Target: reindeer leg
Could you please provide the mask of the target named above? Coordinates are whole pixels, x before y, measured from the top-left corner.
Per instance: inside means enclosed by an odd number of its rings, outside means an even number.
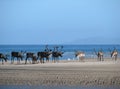
[[[27,62],[27,57],[25,60],[25,65]]]
[[[14,58],[16,57],[13,57],[13,64],[14,62]]]
[[[53,61],[55,64],[55,58],[54,56]]]
[[[54,58],[52,56],[52,62],[54,62]]]
[[[115,56],[115,61],[117,61],[117,56]]]
[[[81,61],[83,62],[83,57],[81,57]]]
[[[100,57],[100,62],[101,60],[101,55]]]
[[[103,56],[102,56],[101,60],[104,61]]]
[[[39,63],[39,57],[37,57],[37,63]]]
[[[18,56],[17,58],[17,65],[18,63]]]
[[[79,63],[81,59],[81,58],[78,56],[77,59]]]
[[[21,56],[21,61],[23,61],[23,58]]]
[[[57,62],[57,58],[55,56],[55,60],[54,63]]]
[[[31,64],[33,64],[34,60],[33,56],[31,59]]]
[[[11,57],[11,64],[13,64],[13,57]]]
[[[59,61],[59,56],[58,58],[58,63]]]
[[[98,61],[100,61],[100,57],[98,57]]]
[[[48,62],[48,58],[46,58],[46,62]]]
[[[20,58],[18,58],[18,64],[20,64]]]
[[[33,64],[35,64],[35,62],[36,58],[34,57],[31,59],[33,60]]]
[[[17,62],[19,65],[20,63],[19,62],[20,58],[16,58],[18,59]]]
[[[114,60],[114,56],[113,55],[112,60]]]
[[[40,61],[40,58],[38,56],[37,60],[39,64]]]
[[[20,57],[19,59],[19,65],[20,63]],[[22,60],[22,59],[21,58],[21,60]]]
[[[19,64],[19,58],[17,56],[17,64]]]
[[[43,63],[46,63],[44,61],[44,57],[43,59]]]
[[[54,56],[54,64],[56,59]]]
[[[11,65],[12,63],[12,56],[11,58]]]
[[[41,60],[39,56],[38,59],[38,63],[41,63]]]
[[[29,58],[29,62],[31,65],[31,63],[30,59],[32,58]]]
[[[85,57],[83,57],[83,62],[85,62],[85,59],[84,61]]]
[[[40,63],[42,63],[42,58],[40,56]]]
[[[49,62],[49,58],[47,56],[47,62]]]
[[[44,63],[44,58],[42,58],[42,63]]]
[[[97,62],[98,61],[101,59],[97,58]]]
[[[2,66],[4,64],[3,57],[2,59]]]

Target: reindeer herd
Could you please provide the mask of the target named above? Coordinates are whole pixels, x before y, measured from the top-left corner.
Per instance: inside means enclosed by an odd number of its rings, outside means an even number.
[[[47,44],[44,51],[37,52],[37,54],[36,54],[32,52],[28,52],[24,51],[23,53],[23,51],[19,52],[11,52],[11,59],[11,64],[13,64],[15,59],[17,59],[17,63],[20,64],[20,60],[21,61],[25,60],[25,64],[27,64],[28,60],[30,64],[31,63],[31,59],[33,64],[41,62],[39,63],[45,63],[45,58],[47,63],[48,62],[49,62],[51,56],[52,58],[52,62],[59,62],[59,57],[62,57],[64,52],[63,52],[62,48],[63,50],[63,46],[60,47],[56,46],[54,47],[53,51],[47,47],[49,46]],[[75,54],[75,56],[79,61],[81,61],[79,60],[84,61],[85,55],[85,53],[80,51],[76,51]],[[94,48],[94,52],[98,58],[99,61],[104,61],[104,57],[103,59],[104,54],[102,50],[102,49],[97,52]],[[115,61],[117,60],[118,52],[116,48],[114,50],[108,49],[110,53],[112,59],[116,60]],[[5,55],[2,53],[0,53],[0,62],[1,60],[3,65],[5,60],[6,63],[8,59],[8,56],[10,56],[10,55]],[[25,54],[25,58],[24,60],[24,56]]]
[[[53,52],[52,50],[48,48],[48,47],[47,45],[44,51],[37,52],[37,54],[36,54],[32,52],[28,52],[24,51],[23,53],[23,51],[19,52],[11,52],[11,64],[13,64],[15,59],[17,59],[17,63],[20,64],[20,61],[23,61],[24,55],[26,56],[25,59],[25,63],[26,65],[28,60],[30,64],[31,63],[31,59],[33,64],[40,62],[41,63],[45,63],[45,58],[47,63],[48,62],[49,62],[50,57],[52,56],[52,61],[54,62],[58,62],[59,61],[59,57],[63,57],[62,56],[64,52],[62,51],[63,47],[64,46],[58,47],[59,46],[54,47],[54,48]],[[8,58],[9,55],[5,55],[2,53],[0,53],[0,60],[2,60],[2,64],[4,64],[4,61],[7,62]]]
[[[96,54],[98,60],[100,61],[104,61],[104,56],[103,58],[104,54],[104,53],[101,48],[98,52],[94,49],[94,53]],[[115,47],[113,51],[109,49],[108,49],[110,53],[112,60],[115,60],[116,61],[118,56],[118,52],[116,48]],[[85,55],[85,53],[80,51],[76,51],[75,54],[75,58],[76,56],[79,61],[81,61],[79,60],[84,61]]]

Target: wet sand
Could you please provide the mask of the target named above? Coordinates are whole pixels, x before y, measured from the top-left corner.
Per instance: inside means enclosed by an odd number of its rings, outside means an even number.
[[[100,62],[98,61],[88,61],[88,60],[84,62],[72,61],[60,61],[59,63],[55,63],[33,64],[19,64],[13,63],[15,64],[5,63],[4,65],[0,64],[0,85],[27,85],[36,86],[40,85],[44,86],[45,85],[61,86],[119,86],[120,88],[120,60],[116,61],[110,61],[112,60]]]

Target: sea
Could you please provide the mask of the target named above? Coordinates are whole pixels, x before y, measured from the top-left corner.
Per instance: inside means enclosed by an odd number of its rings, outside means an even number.
[[[59,60],[76,60],[75,56],[75,52],[77,51],[81,51],[85,53],[85,59],[92,59],[97,58],[97,55],[95,53],[94,48],[96,51],[97,52],[101,50],[104,52],[104,58],[111,58],[110,53],[110,49],[112,52],[115,48],[119,53],[120,51],[120,45],[116,45],[118,44],[114,45],[47,45],[48,47],[49,49],[54,50],[54,47],[57,47],[55,46],[59,47],[58,50],[61,50],[61,47],[63,47],[62,50],[63,53],[64,51],[63,57],[59,58]],[[21,51],[26,52],[24,51],[28,52],[32,52],[36,54],[37,56],[37,52],[40,52],[45,50],[46,46],[46,45],[0,45],[0,53],[6,54],[10,56],[9,57],[8,59],[11,59],[11,55],[10,57],[12,51],[21,52]],[[120,55],[117,56],[120,57]],[[51,58],[50,59],[51,61]]]

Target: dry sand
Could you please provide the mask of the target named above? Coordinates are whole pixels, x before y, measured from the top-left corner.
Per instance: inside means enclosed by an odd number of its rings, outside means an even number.
[[[0,85],[52,85],[56,86],[58,85],[77,86],[120,86],[120,59],[117,61],[105,61],[101,62],[95,61],[87,61],[83,62],[71,61],[62,61],[58,63],[54,63],[34,64],[21,64],[17,65],[16,63],[13,64],[5,63],[3,66],[0,62]]]

